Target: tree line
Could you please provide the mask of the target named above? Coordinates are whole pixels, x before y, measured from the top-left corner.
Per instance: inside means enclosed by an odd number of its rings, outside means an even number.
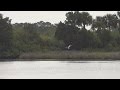
[[[72,44],[72,45],[71,49],[80,50],[87,49],[85,48],[94,49],[102,49],[111,50],[116,49],[117,51],[120,47],[120,13],[118,10],[117,14],[109,14],[102,16],[97,16],[94,20],[92,17],[88,12],[82,12],[76,11],[74,12],[68,12],[66,15],[66,19],[63,23],[61,22],[58,24],[55,36],[58,40],[63,40],[66,45]],[[87,28],[88,26],[92,28],[88,29]]]
[[[3,18],[3,16],[4,15],[0,14],[0,58],[11,57],[16,57],[22,53],[25,52],[43,51],[54,50],[65,50],[67,46],[71,45],[72,47],[69,49],[74,50],[100,50],[111,51],[116,50],[120,51],[120,13],[118,10],[117,14],[109,14],[102,16],[97,16],[94,20],[93,18],[88,12],[84,12],[74,11],[75,12],[70,12],[66,13],[66,20],[57,24],[51,24],[50,22],[46,22],[42,21],[35,23],[19,23],[11,24],[11,19],[8,17]],[[89,29],[87,28],[90,27]]]

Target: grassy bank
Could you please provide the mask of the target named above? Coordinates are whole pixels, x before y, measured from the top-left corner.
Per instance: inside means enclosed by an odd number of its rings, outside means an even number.
[[[101,60],[99,59],[104,60],[120,60],[120,52],[88,52],[74,51],[48,51],[46,52],[36,52],[32,53],[34,52],[30,53],[24,53],[19,56],[19,59],[29,59],[27,60],[32,59],[56,59],[54,60],[58,59],[56,60],[63,59],[67,59],[72,60],[73,59],[80,60],[84,59],[91,60]]]

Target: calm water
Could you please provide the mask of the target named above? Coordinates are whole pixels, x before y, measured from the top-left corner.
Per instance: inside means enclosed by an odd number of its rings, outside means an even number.
[[[31,61],[15,61],[13,62],[0,62],[0,79],[120,79],[120,61],[83,61],[77,62],[79,61],[74,62],[64,61]]]

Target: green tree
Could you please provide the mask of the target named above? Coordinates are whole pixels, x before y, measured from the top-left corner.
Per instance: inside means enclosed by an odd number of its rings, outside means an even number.
[[[73,47],[71,48],[78,50],[80,50],[84,48],[97,48],[99,46],[100,42],[100,41],[96,33],[82,29],[82,31],[81,29],[77,35],[76,33],[76,39],[73,43]]]
[[[67,18],[66,19],[65,24],[61,22],[57,25],[57,28],[55,36],[58,40],[63,40],[67,47],[70,44],[72,44],[72,49],[78,49],[76,50],[83,48],[91,47],[94,45],[92,45],[95,41],[96,37],[94,40],[94,34],[93,36],[92,32],[86,30],[86,26],[91,25],[92,23],[92,17],[89,13],[85,12],[79,13],[81,12],[76,11],[74,12],[68,12],[66,15]],[[81,26],[82,30],[80,28]],[[92,41],[93,39],[93,43]]]
[[[85,31],[86,27],[87,26],[88,26],[92,24],[92,16],[87,12],[82,12],[77,11],[73,12],[69,12],[66,14],[66,18],[67,17],[65,22],[67,22],[64,24],[71,25],[79,27],[82,27]]]
[[[66,19],[65,24],[70,25],[76,26],[77,24],[77,16],[75,15],[78,15],[73,12],[69,12],[67,13],[66,14]]]
[[[116,28],[117,28],[118,19],[117,15],[113,14],[108,14],[103,17],[104,18],[104,22],[106,23],[104,23],[108,29],[108,30],[112,30]]]
[[[101,46],[102,48],[107,47],[107,46],[112,40],[112,38],[111,31],[104,29],[105,30],[97,31],[97,34],[101,41]]]
[[[87,12],[82,12],[81,15],[81,21],[80,21],[82,26],[84,30],[86,30],[86,26],[91,25],[92,24],[92,20],[93,20],[91,15]]]
[[[71,44],[71,42],[74,42],[77,34],[79,30],[80,29],[74,26],[68,25],[67,25],[61,22],[60,22],[57,27],[56,31],[55,36],[58,40],[63,40],[66,45],[67,45]]]
[[[96,31],[98,30],[102,30],[106,28],[104,21],[104,18],[99,16],[97,16],[96,19],[93,20],[92,27],[91,28]]]
[[[10,17],[5,17],[4,19],[2,14],[0,14],[0,58],[6,58],[10,57],[12,53],[11,52],[11,51],[13,47],[13,42],[12,44],[13,40],[12,42],[13,37],[12,30],[11,19],[8,18]]]
[[[7,18],[9,17],[3,18],[3,16],[4,15],[0,14],[0,52],[9,50],[11,48],[12,42],[12,30],[11,19]]]

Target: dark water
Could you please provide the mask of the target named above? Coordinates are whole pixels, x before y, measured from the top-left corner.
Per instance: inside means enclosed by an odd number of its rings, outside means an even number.
[[[79,61],[74,62],[66,61],[15,61],[11,62],[0,62],[0,79],[120,79],[120,61],[83,61],[77,62]]]

